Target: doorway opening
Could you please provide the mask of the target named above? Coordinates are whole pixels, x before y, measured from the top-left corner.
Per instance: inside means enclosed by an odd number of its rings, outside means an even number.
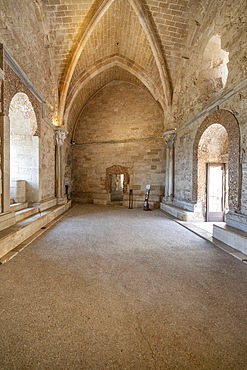
[[[225,215],[228,210],[228,135],[226,130],[221,124],[212,124],[203,133],[199,142],[198,151],[198,200],[197,204],[198,210],[204,220],[210,222],[223,222],[225,219]]]
[[[112,174],[110,175],[111,179],[111,202],[121,202],[123,201],[123,197],[124,179],[124,174]]]
[[[130,177],[127,168],[123,166],[119,165],[114,165],[112,166],[107,168],[106,171],[106,189],[109,196],[108,200],[110,201],[108,202],[114,202],[120,204],[124,201],[124,197],[125,197],[128,191],[128,186],[130,181]]]
[[[214,222],[224,222],[225,200],[225,164],[216,164],[208,163],[207,166],[207,214],[206,221],[209,222],[213,221]]]
[[[32,105],[27,95],[23,93],[17,93],[11,101],[9,110],[10,128],[10,195],[12,202],[19,203],[23,203],[27,202],[31,204],[39,201],[39,138],[34,136],[37,129],[37,122],[35,113]]]

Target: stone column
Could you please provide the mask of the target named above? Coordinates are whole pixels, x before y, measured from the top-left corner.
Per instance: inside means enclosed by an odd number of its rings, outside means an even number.
[[[62,204],[66,203],[67,199],[65,195],[64,180],[64,176],[63,149],[63,144],[65,139],[67,135],[67,133],[64,129],[60,128],[55,131],[56,147],[56,192],[57,202],[58,204]]]
[[[176,136],[175,130],[171,130],[164,133],[164,137],[166,145],[166,170],[165,191],[165,195],[163,201],[164,202],[172,202],[174,194],[174,144]]]
[[[10,211],[10,126],[9,117],[2,113],[0,115],[0,160],[1,194],[1,213],[5,213]]]

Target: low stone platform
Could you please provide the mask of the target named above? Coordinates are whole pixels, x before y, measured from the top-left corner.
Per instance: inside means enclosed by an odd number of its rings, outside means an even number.
[[[35,207],[31,207],[21,210],[18,206],[16,213],[16,220],[17,222],[13,225],[5,229],[0,231],[0,263],[4,263],[15,255],[33,240],[37,236],[44,231],[44,228],[47,228],[49,224],[55,221],[61,215],[72,206],[70,201],[63,205],[57,205],[49,208],[43,211]]]
[[[246,250],[247,243],[245,238],[244,233],[239,230],[233,229],[232,231],[232,238],[236,241],[229,245],[229,235],[226,234],[230,231],[226,229],[232,229],[226,226],[224,222],[217,223],[207,222],[188,222],[177,220],[176,222],[188,229],[202,238],[210,242],[219,248],[230,254],[243,262],[247,263],[247,248]],[[214,229],[227,230],[227,232],[224,237],[220,239],[212,234],[215,233]],[[238,241],[242,241],[246,247],[241,249],[239,247],[241,244]]]
[[[213,237],[218,240],[241,252],[247,255],[247,233],[229,226],[227,225],[223,224],[221,225],[213,225]]]
[[[160,203],[160,209],[169,214],[182,221],[184,221],[191,222],[195,220],[195,217],[193,212],[184,210],[182,208],[176,207],[176,206],[163,203]]]

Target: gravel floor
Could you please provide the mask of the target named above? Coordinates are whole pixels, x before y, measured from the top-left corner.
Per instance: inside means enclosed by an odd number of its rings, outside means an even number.
[[[138,209],[89,205],[76,205],[56,224],[9,262],[0,266],[0,370],[24,369],[58,370],[117,369],[141,370],[152,369],[229,369],[240,370],[247,369],[247,266],[189,231],[169,218],[160,210],[148,212]]]

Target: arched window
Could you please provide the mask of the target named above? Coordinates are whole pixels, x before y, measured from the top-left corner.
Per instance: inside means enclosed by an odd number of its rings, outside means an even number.
[[[10,178],[11,190],[10,188],[11,197],[16,202],[25,202],[34,203],[39,201],[39,138],[34,135],[37,129],[37,122],[35,113],[32,105],[27,95],[23,93],[17,93],[11,101],[9,110],[10,126]]]

